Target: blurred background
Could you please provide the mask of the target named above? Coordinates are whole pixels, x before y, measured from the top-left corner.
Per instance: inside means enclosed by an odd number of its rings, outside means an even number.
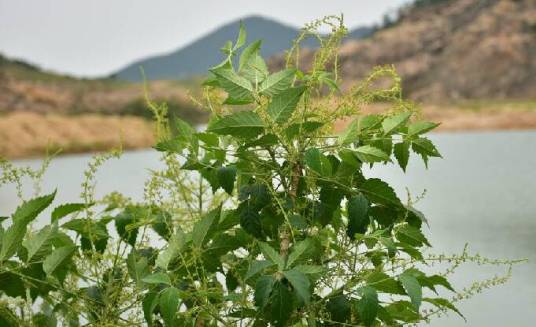
[[[235,39],[240,21],[247,27],[248,41],[263,39],[262,52],[272,68],[278,67],[282,55],[305,23],[322,16],[343,14],[349,33],[340,50],[342,89],[359,82],[375,65],[394,64],[402,77],[405,96],[421,104],[425,118],[442,123],[437,133],[431,135],[445,159],[432,161],[428,170],[414,162],[405,176],[397,167],[387,166],[369,173],[392,180],[402,198],[407,187],[416,195],[428,190],[418,207],[430,218],[430,232],[435,252],[460,252],[468,241],[472,250],[490,257],[509,258],[528,258],[529,262],[515,269],[512,282],[458,305],[469,321],[452,316],[433,321],[431,326],[534,326],[536,301],[536,202],[534,196],[536,189],[536,0],[458,0],[290,1],[286,0],[254,1],[91,0],[0,0],[0,157],[15,159],[15,164],[37,167],[46,150],[62,149],[62,155],[53,162],[44,179],[45,190],[60,186],[60,200],[75,202],[85,166],[92,152],[109,149],[121,143],[128,151],[120,160],[107,163],[99,174],[98,194],[120,191],[134,198],[141,198],[147,169],[159,167],[157,154],[148,149],[154,142],[150,113],[145,104],[140,66],[144,69],[151,99],[168,103],[171,113],[194,124],[204,124],[208,116],[191,102],[190,95],[199,96],[205,71],[223,58],[218,50],[226,41]],[[496,268],[468,267],[455,277],[460,289],[476,280],[505,272]],[[12,212],[17,203],[14,188],[0,188],[0,216]],[[303,62],[310,60],[310,52],[304,51]],[[305,46],[314,51],[315,42],[306,42]]]

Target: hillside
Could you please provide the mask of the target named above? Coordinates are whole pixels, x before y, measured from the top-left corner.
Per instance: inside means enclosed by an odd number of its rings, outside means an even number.
[[[240,21],[235,21],[221,27],[188,45],[168,54],[143,59],[133,63],[118,71],[114,76],[121,80],[139,81],[141,77],[139,67],[143,67],[148,80],[168,80],[189,78],[193,76],[205,74],[210,66],[214,66],[222,60],[222,56],[219,50],[228,40],[235,40],[239,26]],[[268,57],[281,52],[289,48],[296,37],[299,33],[299,29],[282,24],[273,20],[258,16],[251,16],[243,19],[242,21],[247,30],[248,36],[248,41],[263,39],[261,52],[263,56]],[[349,37],[358,39],[372,34],[372,28],[362,27],[351,31]],[[304,45],[308,47],[315,47],[316,43],[312,40],[306,40]]]
[[[347,88],[367,75],[375,65],[394,64],[402,77],[406,94],[414,99],[432,102],[449,102],[467,99],[536,99],[536,0],[445,0],[441,1],[419,0],[418,4],[401,11],[401,18],[389,27],[377,31],[372,37],[362,40],[352,40],[344,43],[340,51],[340,62],[343,78],[348,82],[343,86]],[[306,66],[312,59],[312,51],[303,55],[302,63]],[[281,55],[272,61],[272,66],[281,66]]]
[[[30,112],[42,114],[65,114],[69,115],[87,113],[109,115],[129,115],[149,117],[150,113],[147,109],[143,97],[143,85],[139,83],[124,82],[111,79],[80,79],[44,71],[27,63],[10,59],[0,56],[0,113],[21,112]],[[194,107],[189,98],[188,93],[192,82],[166,81],[156,81],[149,84],[150,97],[158,101],[166,101],[173,113],[190,121],[195,122],[204,120],[205,115]]]

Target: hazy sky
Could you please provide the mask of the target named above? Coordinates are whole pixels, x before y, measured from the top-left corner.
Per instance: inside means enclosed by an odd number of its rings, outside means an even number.
[[[409,0],[221,0],[194,0],[190,1],[170,0],[0,0],[0,53],[12,57],[22,58],[50,70],[82,76],[97,76],[107,74],[135,60],[151,55],[165,53],[179,48],[223,24],[251,14],[260,14],[299,27],[308,21],[330,14],[344,14],[348,28],[380,22],[383,13],[394,9]]]

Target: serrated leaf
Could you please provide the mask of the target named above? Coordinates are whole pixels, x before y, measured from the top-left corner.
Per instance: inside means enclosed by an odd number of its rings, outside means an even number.
[[[211,211],[207,214],[199,221],[195,224],[192,233],[192,241],[194,246],[198,247],[202,246],[208,242],[216,227],[219,221],[221,213],[221,204],[219,207]]]
[[[245,43],[247,38],[247,32],[244,26],[242,21],[240,21],[239,33],[235,44],[234,49],[235,51],[242,47]]]
[[[284,271],[283,274],[291,284],[299,300],[305,304],[309,303],[311,295],[310,288],[310,282],[306,275],[299,271],[293,269],[293,270]]]
[[[345,295],[341,294],[330,298],[326,304],[326,308],[330,315],[332,321],[344,323],[349,319],[351,312],[351,308],[350,303]]]
[[[414,139],[412,142],[412,149],[417,153],[421,155],[423,155],[431,157],[441,157],[441,155],[438,151],[434,145],[429,139],[421,137],[421,138]]]
[[[141,281],[148,284],[162,284],[171,285],[171,281],[168,275],[164,273],[160,272],[158,272],[150,275],[148,275],[142,278]]]
[[[271,321],[275,327],[280,327],[287,326],[287,323],[294,308],[291,294],[287,286],[280,281],[276,281],[274,285],[272,290],[271,301]]]
[[[231,135],[244,138],[254,138],[263,132],[264,128],[264,123],[257,113],[250,111],[239,111],[221,118],[213,123],[209,124],[208,131],[211,132],[222,135]]]
[[[377,316],[379,303],[378,302],[378,295],[375,289],[371,287],[364,287],[359,290],[361,297],[357,305],[357,309],[360,318],[366,326],[371,326],[374,322]]]
[[[358,119],[353,120],[339,136],[338,139],[338,143],[341,145],[347,145],[355,142],[359,140],[358,139],[360,134],[360,130],[359,125],[360,118],[356,118]]]
[[[375,162],[390,161],[389,155],[377,148],[369,145],[359,146],[355,151],[355,152],[358,158],[363,162],[373,163]]]
[[[64,204],[57,207],[56,207],[52,213],[51,218],[51,222],[53,222],[62,218],[72,213],[80,211],[85,208],[88,207],[92,206],[94,204],[90,204],[86,205],[85,203],[67,203],[69,204]]]
[[[396,233],[396,237],[402,242],[409,244],[409,245],[418,247],[424,245],[431,246],[426,238],[419,229],[409,225],[403,225],[398,229]]]
[[[53,200],[57,192],[55,191],[48,195],[36,198],[23,203],[22,205],[18,207],[12,217],[13,223],[4,233],[2,239],[2,246],[0,252],[0,262],[9,258],[15,254],[21,243],[27,230],[27,225],[37,217],[44,209],[48,207]]]
[[[379,291],[384,293],[397,294],[405,294],[404,290],[400,283],[393,278],[386,274],[382,272],[373,272],[366,277],[367,285],[372,287]]]
[[[290,88],[272,97],[272,99],[267,108],[267,112],[270,117],[275,123],[280,124],[286,123],[291,117],[296,108],[299,101],[302,95],[305,91],[307,87],[301,86],[300,87]]]
[[[158,304],[159,300],[159,293],[151,292],[149,292],[144,298],[142,302],[142,306],[145,320],[146,320],[148,327],[152,327],[153,325],[153,313]]]
[[[271,292],[276,281],[274,277],[269,275],[265,275],[260,277],[257,281],[255,286],[254,297],[255,305],[260,308],[264,308],[268,304]]]
[[[363,234],[366,232],[368,224],[370,223],[368,215],[369,203],[365,196],[359,194],[348,199],[347,205],[348,223],[347,234],[353,241],[355,238],[355,234],[358,233]]]
[[[313,246],[311,240],[309,239],[305,239],[305,240],[298,242],[291,247],[291,251],[288,257],[286,266],[288,267],[292,267],[294,263],[298,261],[303,254],[310,248]]]
[[[239,214],[240,222],[240,226],[249,234],[259,239],[263,239],[263,232],[261,220],[259,213],[254,209],[252,205],[246,204],[240,212]]]
[[[159,299],[159,304],[160,312],[165,323],[165,326],[170,327],[176,326],[175,321],[175,317],[178,310],[179,302],[180,302],[179,291],[176,287],[169,287],[161,292]]]
[[[217,169],[217,175],[219,182],[219,183],[224,190],[224,191],[230,195],[232,195],[236,178],[236,167],[232,166],[228,166],[226,167],[221,167]]]
[[[259,247],[265,258],[277,265],[279,270],[281,271],[285,268],[285,263],[283,257],[273,248],[267,243],[263,242],[259,242]]]
[[[385,118],[382,123],[382,128],[384,132],[384,136],[390,134],[394,132],[400,127],[402,126],[408,121],[412,114],[411,112],[404,112],[399,114]]]
[[[182,249],[186,241],[185,236],[183,232],[179,227],[171,237],[165,250],[160,252],[157,257],[156,262],[156,266],[162,269],[167,270],[170,262],[175,258],[176,258]]]
[[[413,136],[423,134],[428,132],[434,129],[441,124],[430,122],[420,121],[410,124],[408,127],[408,135]]]
[[[239,67],[238,71],[241,72],[254,60],[258,53],[262,44],[262,40],[257,40],[246,47],[243,51],[239,59]]]
[[[43,263],[43,271],[48,275],[52,275],[59,267],[64,265],[70,260],[76,249],[76,246],[66,246],[55,249],[50,255],[48,255],[45,259]]]
[[[395,205],[396,206],[400,206],[402,205],[394,190],[388,184],[381,180],[376,178],[372,178],[364,181],[359,187],[362,192],[373,202],[386,205],[387,206]]]
[[[305,162],[309,168],[321,176],[326,177],[331,176],[332,172],[331,162],[321,153],[319,149],[315,148],[311,148],[306,151],[304,156]]]
[[[273,96],[278,94],[286,90],[291,86],[296,70],[294,69],[286,69],[268,76],[261,84],[259,89],[259,93],[269,96]]]
[[[399,276],[399,280],[406,293],[410,297],[412,305],[418,310],[421,304],[422,298],[422,288],[417,279],[410,273],[403,273]]]
[[[445,308],[449,309],[453,311],[466,321],[467,321],[463,314],[449,301],[447,299],[441,298],[423,298],[423,301],[426,302],[430,303],[437,307],[442,309]]]
[[[34,257],[38,258],[48,254],[52,249],[52,241],[56,234],[58,230],[57,224],[56,224],[46,226],[34,235],[31,237],[23,240],[22,244],[27,250],[27,255],[26,262],[31,262]]]
[[[222,67],[210,70],[216,77],[219,86],[225,90],[228,94],[228,97],[225,103],[230,104],[245,104],[252,103],[254,100],[253,94],[252,96],[253,87],[250,81],[244,77],[240,76],[230,68]]]
[[[244,278],[245,282],[246,281],[262,271],[267,268],[276,265],[272,262],[267,260],[256,260],[251,263],[251,264]]]
[[[406,172],[407,165],[409,161],[410,152],[409,151],[410,144],[407,142],[401,142],[403,143],[399,143],[395,144],[394,149],[394,155],[403,171]]]
[[[326,271],[326,269],[325,268],[321,266],[311,265],[298,265],[293,269],[302,272],[303,274],[310,275],[315,275],[320,274]]]
[[[147,258],[137,255],[135,251],[131,251],[128,256],[126,261],[129,274],[132,279],[135,283],[139,285],[141,281],[144,276],[148,275],[149,269]]]

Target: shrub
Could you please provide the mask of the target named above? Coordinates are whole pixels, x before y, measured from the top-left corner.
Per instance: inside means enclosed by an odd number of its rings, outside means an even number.
[[[464,253],[458,256],[429,255],[424,252],[430,245],[422,230],[428,223],[410,198],[405,204],[385,181],[364,175],[363,169],[395,161],[405,170],[412,152],[426,162],[441,155],[426,134],[438,124],[419,120],[415,106],[401,97],[400,80],[391,67],[377,68],[366,81],[343,94],[338,88],[337,47],[345,32],[340,19],[330,17],[306,26],[302,36],[317,35],[321,44],[311,69],[306,72],[299,68],[299,40],[288,53],[287,68],[272,74],[259,54],[260,40],[244,48],[235,66],[233,58],[245,45],[246,31],[241,28],[237,41],[224,46],[225,61],[211,69],[202,104],[209,109],[212,117],[208,127],[201,133],[179,119],[170,127],[163,107],[150,103],[157,117],[159,142],[154,148],[162,152],[166,169],[154,172],[146,184],[144,201],[138,203],[114,193],[97,200],[94,195],[95,173],[100,165],[117,153],[96,156],[86,172],[80,202],[56,206],[47,225],[36,232],[30,227],[33,220],[53,202],[56,192],[24,202],[8,220],[10,227],[0,230],[0,295],[0,325],[5,326],[76,326],[88,324],[95,326],[400,326],[425,321],[448,310],[461,314],[454,303],[486,287],[506,281],[507,277],[493,278],[457,294],[447,278],[463,261],[512,265],[513,261],[491,261]],[[43,172],[16,168],[3,160],[0,184],[19,181],[24,174],[39,178]],[[360,115],[360,107],[377,100],[393,104],[389,113]],[[332,127],[335,120],[356,117],[342,134],[333,137]],[[438,262],[452,264],[445,272],[425,273],[421,267]],[[373,88],[375,80],[387,76],[394,81],[386,90]],[[323,22],[334,29],[330,37],[322,37],[314,31]],[[436,294],[442,288],[454,294],[449,300]],[[246,106],[246,110],[236,110],[235,106]]]

